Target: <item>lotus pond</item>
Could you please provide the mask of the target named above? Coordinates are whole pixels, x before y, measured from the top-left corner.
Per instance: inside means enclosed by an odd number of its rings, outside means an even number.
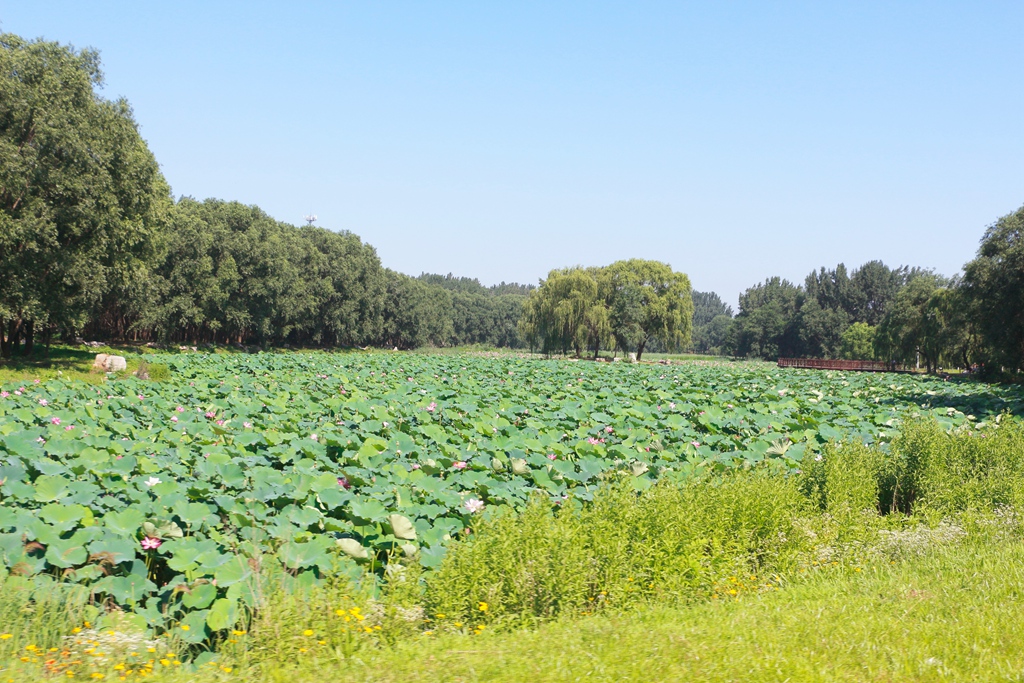
[[[470,525],[474,516],[507,508],[521,509],[532,495],[549,496],[553,504],[583,505],[604,482],[621,479],[643,491],[660,478],[688,478],[701,469],[766,466],[796,471],[829,440],[852,437],[883,445],[903,418],[930,413],[945,427],[981,430],[1004,413],[1024,413],[1020,389],[907,375],[781,370],[767,363],[694,363],[667,366],[549,361],[523,358],[376,353],[341,353],[233,355],[189,354],[159,356],[173,377],[163,382],[112,378],[100,385],[57,380],[5,385],[0,392],[0,578],[27,586],[57,580],[86,586],[99,603],[122,608],[130,617],[159,631],[177,624],[184,640],[197,643],[232,625],[255,601],[253,576],[272,564],[300,582],[314,583],[329,575],[373,577],[393,561],[415,562],[428,572],[440,564],[448,541]]]

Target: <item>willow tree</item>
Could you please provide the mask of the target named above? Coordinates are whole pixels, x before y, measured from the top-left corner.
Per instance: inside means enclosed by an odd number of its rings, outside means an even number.
[[[631,259],[616,262],[605,269],[609,290],[610,325],[620,347],[627,351],[635,349],[639,360],[651,339],[658,339],[667,350],[681,349],[691,342],[693,312],[692,289],[687,275],[673,271],[670,265],[658,261]]]
[[[532,344],[540,343],[542,350],[547,353],[557,350],[567,353],[571,349],[579,357],[585,348],[593,349],[596,357],[602,345],[609,341],[611,331],[609,315],[605,300],[600,296],[598,280],[601,270],[575,267],[551,271],[540,287],[532,292],[523,306],[520,328],[522,336]]]
[[[83,325],[90,311],[106,292],[144,276],[151,239],[171,198],[155,160],[140,136],[128,102],[104,100],[94,92],[103,83],[97,53],[41,40],[27,41],[13,34],[0,34],[0,291],[0,338],[4,355],[12,353],[24,338],[29,352],[35,329],[59,327],[74,329]]]

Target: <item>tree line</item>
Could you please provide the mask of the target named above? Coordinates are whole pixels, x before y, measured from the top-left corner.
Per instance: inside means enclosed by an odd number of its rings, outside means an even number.
[[[294,226],[274,220],[257,207],[217,200],[174,199],[156,161],[140,134],[128,102],[105,100],[95,92],[104,84],[97,53],[41,40],[28,41],[12,34],[0,34],[0,354],[31,353],[37,338],[72,337],[80,333],[94,337],[191,343],[407,347],[470,344],[521,346],[517,319],[530,287],[514,284],[486,288],[476,280],[423,274],[418,279],[383,268],[375,250],[352,233]]]
[[[0,356],[31,352],[37,338],[88,336],[146,341],[280,345],[420,347],[477,344],[596,356],[603,349],[637,353],[681,350],[770,359],[789,356],[877,359],[937,366],[986,364],[1014,371],[1024,370],[1024,208],[997,220],[984,234],[978,254],[957,277],[947,278],[928,270],[869,262],[850,272],[843,265],[815,270],[799,285],[775,276],[741,293],[737,315],[716,293],[693,291],[686,275],[663,263],[632,258],[603,267],[555,269],[536,287],[511,283],[484,288],[476,279],[424,273],[415,278],[383,267],[374,248],[352,233],[279,223],[257,207],[223,200],[174,199],[124,99],[108,100],[96,94],[103,81],[97,52],[0,33]]]
[[[746,290],[740,297],[738,314],[730,323],[723,348],[734,355],[765,358],[798,357],[873,359],[922,366],[931,373],[940,367],[984,367],[993,372],[1001,370],[1012,374],[1024,370],[1024,206],[1000,218],[985,231],[976,257],[964,266],[962,275],[946,277],[926,269],[905,267],[891,268],[880,261],[871,261],[849,273],[842,263],[833,269],[822,268],[809,274],[801,287],[776,276]]]

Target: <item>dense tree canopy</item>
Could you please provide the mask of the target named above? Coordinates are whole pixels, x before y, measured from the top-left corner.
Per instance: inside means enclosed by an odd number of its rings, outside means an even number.
[[[537,345],[545,352],[574,350],[580,356],[585,348],[592,350],[595,356],[613,340],[617,348],[636,353],[639,360],[650,341],[655,340],[668,350],[678,350],[690,344],[693,315],[692,291],[687,276],[660,262],[632,259],[614,263],[604,268],[572,268],[551,271],[548,277],[526,302],[520,327],[523,335],[532,346]]]
[[[24,335],[30,351],[35,328],[82,326],[95,304],[109,291],[129,289],[134,281],[146,277],[145,259],[150,255],[153,236],[171,199],[156,162],[140,135],[127,102],[104,100],[93,91],[103,83],[97,53],[39,40],[29,42],[11,34],[0,34],[0,273],[0,323],[4,356],[10,353]]]
[[[1015,212],[1001,218],[985,232],[976,258],[966,265],[963,283],[964,297],[963,306],[971,309],[971,317],[991,360],[1013,370],[1024,370],[1024,205]]]

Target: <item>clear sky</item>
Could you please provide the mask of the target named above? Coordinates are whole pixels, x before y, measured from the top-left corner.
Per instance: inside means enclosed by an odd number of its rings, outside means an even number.
[[[278,219],[298,224],[312,210],[326,228],[351,230],[376,247],[384,265],[407,273],[452,272],[482,280],[535,282],[556,266],[605,264],[627,257],[658,258],[689,274],[695,288],[716,291],[733,304],[742,290],[774,274],[799,282],[812,268],[844,262],[851,268],[871,259],[930,267],[950,276],[974,255],[985,226],[1024,205],[1024,2],[586,2],[138,2],[0,0],[1,30],[100,49],[106,78],[105,97],[126,97],[176,196],[215,197],[256,204]]]

